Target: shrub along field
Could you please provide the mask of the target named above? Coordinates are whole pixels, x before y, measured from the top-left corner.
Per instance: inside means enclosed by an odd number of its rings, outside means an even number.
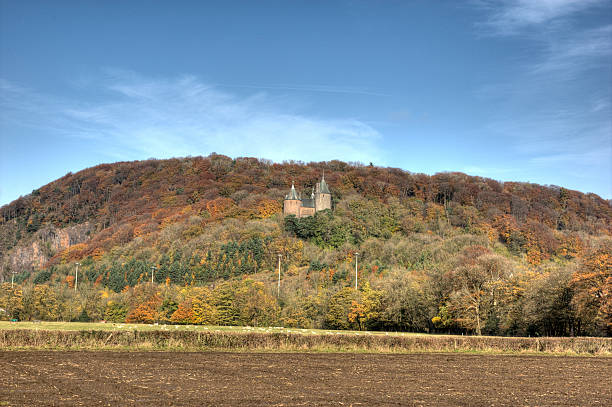
[[[435,335],[379,332],[357,332],[271,328],[160,325],[61,323],[1,323],[0,328],[0,346],[4,349],[111,350],[220,351],[342,352],[395,353],[430,352],[527,353],[612,356],[612,339],[583,337],[569,338],[535,338]]]

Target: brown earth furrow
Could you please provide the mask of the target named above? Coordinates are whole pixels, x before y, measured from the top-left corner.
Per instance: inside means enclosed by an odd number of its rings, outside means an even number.
[[[196,405],[234,406],[315,406],[319,405],[372,406],[415,406],[424,405],[453,406],[518,405],[539,406],[612,405],[612,393],[609,373],[612,369],[612,357],[559,357],[447,354],[255,353],[117,352],[23,352],[0,352],[0,405],[16,405],[58,406],[71,405],[189,406]]]

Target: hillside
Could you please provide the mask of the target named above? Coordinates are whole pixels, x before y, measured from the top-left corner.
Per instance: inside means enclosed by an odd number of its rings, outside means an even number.
[[[500,334],[610,334],[612,309],[610,298],[612,205],[598,196],[556,187],[494,180],[457,173],[413,174],[399,169],[347,164],[339,161],[277,164],[253,158],[231,158],[215,154],[204,157],[105,164],[67,175],[0,209],[0,279],[10,282],[12,275],[23,288],[43,285],[57,290],[58,303],[64,303],[61,290],[74,284],[74,262],[81,262],[80,285],[104,291],[103,299],[93,305],[84,300],[76,308],[87,311],[90,318],[103,318],[109,303],[125,305],[126,314],[133,315],[138,307],[132,298],[146,298],[173,305],[171,314],[166,310],[168,320],[180,311],[192,319],[195,297],[207,299],[217,323],[255,324],[275,321],[290,326],[421,330],[462,330]],[[282,217],[282,201],[293,180],[298,191],[310,191],[323,172],[332,192],[333,209],[305,219]],[[223,291],[246,292],[244,302],[256,298],[270,305],[270,310],[241,315],[242,308],[221,319],[218,312]],[[276,261],[279,253],[283,255],[283,291],[278,301],[274,297]],[[150,278],[151,267],[155,267],[155,282],[165,285],[165,292],[150,294],[141,283]],[[358,251],[360,290],[354,291],[354,252]],[[179,287],[190,287],[194,293],[179,293]]]

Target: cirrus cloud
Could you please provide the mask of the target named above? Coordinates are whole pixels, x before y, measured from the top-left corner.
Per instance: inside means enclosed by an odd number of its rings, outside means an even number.
[[[490,30],[491,33],[502,35],[510,35],[521,34],[524,30],[546,24],[557,23],[562,22],[573,15],[592,8],[596,6],[604,5],[607,0],[505,0],[499,1],[495,0],[477,0],[476,4],[483,9],[487,11],[488,17],[480,25]]]
[[[311,117],[294,111],[287,103],[281,104],[264,91],[243,95],[225,91],[203,82],[193,75],[173,78],[147,78],[134,73],[121,71],[109,71],[104,75],[78,83],[80,93],[95,94],[95,104],[86,97],[79,99],[66,99],[37,93],[4,80],[0,82],[0,106],[3,110],[3,119],[19,125],[44,129],[51,137],[70,137],[76,140],[95,141],[111,158],[122,159],[161,158],[209,153],[213,151],[232,156],[257,156],[279,161],[291,159],[311,161],[338,159],[357,161],[370,161],[381,157],[376,143],[381,137],[380,133],[368,124],[353,118],[327,118]]]

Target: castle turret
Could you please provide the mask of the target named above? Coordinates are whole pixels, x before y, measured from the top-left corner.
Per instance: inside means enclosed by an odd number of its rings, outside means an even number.
[[[324,173],[321,182],[316,184],[315,193],[315,211],[319,211],[327,209],[331,209],[331,194],[328,186],[324,178]]]
[[[301,201],[295,189],[293,181],[292,184],[289,194],[285,196],[283,211],[283,215],[294,215],[299,218],[300,214]]]

